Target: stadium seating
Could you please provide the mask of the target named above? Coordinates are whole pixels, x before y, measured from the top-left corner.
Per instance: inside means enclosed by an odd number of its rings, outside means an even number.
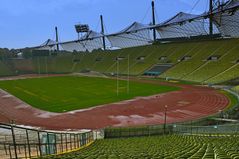
[[[232,66],[228,68],[224,71],[211,78],[208,81],[207,79],[207,83],[216,83],[225,82],[225,81],[234,79],[238,78],[239,64],[239,63],[237,63]]]
[[[226,70],[237,64],[233,63],[238,57],[236,50],[238,50],[237,40],[227,40],[219,41],[221,40],[217,41],[209,41],[204,43],[200,43],[196,46],[194,50],[189,53],[192,57],[192,59],[187,61],[182,61],[177,64],[171,69],[161,76],[161,77],[165,78],[166,77],[188,81],[201,82],[212,83],[216,83],[226,81],[226,80],[234,78],[234,76],[226,75],[225,75],[228,71]],[[208,61],[207,58],[214,55],[221,57],[216,61]],[[223,78],[218,76],[220,73]]]
[[[202,136],[180,135],[170,135],[168,136],[162,136],[146,137],[136,138],[114,139],[110,139],[98,140],[92,145],[86,148],[79,151],[58,156],[46,157],[53,159],[75,159],[73,158],[82,159],[90,158],[101,159],[130,159],[128,158],[137,159],[145,158],[150,159],[158,159],[162,158],[169,159],[181,158],[198,159],[215,159],[213,158],[222,159],[239,159],[239,148],[238,146],[239,142],[239,136]]]
[[[235,86],[233,89],[234,91],[239,92],[239,86]]]
[[[222,79],[219,78],[214,78],[217,75],[225,71],[234,65],[235,65],[234,61],[238,58],[237,51],[239,48],[239,47],[236,43],[239,41],[235,41],[231,42],[228,42],[224,44],[220,45],[219,43],[217,46],[218,47],[212,54],[221,57],[216,61],[206,61],[199,69],[195,71],[185,78],[183,79],[186,80],[196,81],[203,82],[207,82],[211,83],[213,81],[209,81],[211,80],[214,79],[213,83],[221,82]],[[225,78],[229,78],[231,77],[227,77]]]
[[[165,72],[158,76],[161,78],[168,78],[180,80],[191,81],[201,83],[219,83],[234,79],[239,77],[238,70],[239,72],[239,56],[237,52],[239,48],[238,43],[239,39],[219,39],[217,40],[197,41],[177,42],[157,44],[117,50],[112,50],[104,51],[96,50],[91,53],[60,53],[56,56],[42,57],[35,57],[31,59],[20,59],[8,60],[11,62],[5,63],[0,63],[2,66],[0,70],[0,75],[4,76],[13,74],[11,72],[28,73],[37,73],[41,74],[50,73],[69,73],[80,72],[86,70],[90,70],[107,74],[116,73],[118,68],[119,74],[124,75],[128,74],[129,70],[130,75],[137,76],[143,74],[158,64],[169,64],[173,66]],[[209,58],[214,56],[219,58],[216,60],[209,60]],[[117,65],[117,58],[121,58]],[[184,57],[189,57],[185,61]],[[11,69],[9,69],[9,65],[12,65]]]

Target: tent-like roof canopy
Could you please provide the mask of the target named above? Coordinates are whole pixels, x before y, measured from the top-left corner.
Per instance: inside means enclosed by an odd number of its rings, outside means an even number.
[[[161,24],[162,25],[167,25],[179,23],[192,20],[199,17],[199,15],[192,14],[181,12],[178,13],[178,14],[171,18]]]
[[[56,48],[57,42],[56,41],[49,39],[48,40],[44,42],[44,43],[34,49],[39,50],[51,50],[52,51],[58,49]]]
[[[97,32],[92,30],[91,30],[84,35],[78,40],[76,40],[64,42],[59,43],[59,44],[63,44],[75,42],[85,41],[97,38],[99,38],[103,37],[103,34]]]
[[[161,38],[175,38],[186,37],[202,35],[206,35],[207,33],[207,32],[204,25],[204,19],[200,18],[200,16],[198,15],[181,12],[178,13],[178,14],[162,23],[156,26],[156,28]]]
[[[39,46],[47,46],[56,45],[56,41],[49,39],[42,44]]]
[[[222,14],[224,12],[233,10],[238,9],[239,5],[239,0],[230,0],[225,3],[219,6],[213,10],[213,14],[215,14],[213,15],[221,13]],[[210,12],[208,11],[209,12],[204,12],[204,13],[200,15],[200,17],[204,17],[205,18],[210,16]]]
[[[136,22],[134,22],[129,26],[119,32],[112,34],[106,36],[109,41],[110,42],[112,47],[126,48],[131,47],[146,45],[147,45],[152,41],[150,35],[150,31],[149,33],[150,26]]]
[[[223,6],[222,7],[221,12],[219,7],[218,11],[214,11],[216,12],[214,15],[214,22],[217,26],[220,32],[223,36],[235,37],[239,37],[239,8],[238,10],[239,4],[239,0],[232,0],[228,2]]]
[[[99,38],[103,36],[103,34],[90,30],[90,31],[85,34],[80,40],[90,39],[95,38]]]
[[[182,12],[180,12],[168,20],[156,25],[144,24],[137,22],[133,22],[132,24],[118,32],[111,34],[104,35],[100,33],[93,31],[88,32],[78,40],[64,42],[58,43],[62,48],[71,51],[91,51],[95,49],[98,49],[103,47],[102,37],[106,36],[105,37],[108,43],[111,42],[109,46],[114,47],[123,48],[139,46],[151,44],[153,40],[149,29],[156,29],[158,34],[162,38],[170,38],[187,37],[203,35],[207,35],[209,32],[209,22],[210,12],[206,12],[202,14],[198,15]],[[229,0],[217,8],[213,9],[214,18],[213,16],[214,29],[214,33],[218,33],[218,30],[224,36],[239,37],[239,0]],[[53,40],[49,39],[41,45],[34,48],[54,49],[54,47],[57,43]]]
[[[111,36],[113,36],[119,34],[129,33],[134,32],[141,30],[150,28],[150,25],[143,24],[138,22],[135,22],[133,23],[129,26],[122,30],[116,33],[108,35]]]
[[[226,4],[224,8],[222,9],[226,10],[236,8],[239,6],[239,0],[232,0],[227,3]]]
[[[78,40],[65,42],[61,43],[60,44],[64,50],[72,52],[75,51],[81,51],[83,52],[88,51],[90,52],[94,50],[95,49],[99,49],[103,47],[102,41],[101,37],[103,36],[102,34],[91,30],[91,31],[88,32]]]

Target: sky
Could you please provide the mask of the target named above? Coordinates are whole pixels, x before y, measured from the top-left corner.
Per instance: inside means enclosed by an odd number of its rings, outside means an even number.
[[[99,16],[102,14],[104,18],[106,33],[113,33],[119,31],[136,21],[147,24],[151,23],[151,0],[0,0],[0,48],[21,48],[33,46],[38,46],[48,39],[55,39],[54,27],[57,26],[59,31],[59,37],[60,41],[65,41],[78,39],[73,25],[80,23],[89,24],[91,29],[100,32],[100,25]],[[208,0],[155,0],[156,18],[157,23],[164,21],[180,12],[180,11],[185,12],[199,14],[206,11]],[[197,4],[195,8],[195,4]]]

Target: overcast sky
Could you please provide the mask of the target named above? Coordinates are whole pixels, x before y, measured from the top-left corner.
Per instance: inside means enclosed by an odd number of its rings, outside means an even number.
[[[58,26],[61,41],[74,40],[78,37],[77,36],[74,29],[74,25],[79,22],[89,24],[92,30],[100,31],[99,19],[99,15],[103,14],[107,33],[113,33],[121,30],[135,21],[141,22],[147,24],[151,22],[151,0],[0,0],[0,47],[19,48],[39,45],[49,38],[54,39],[54,27]],[[155,0],[157,16],[157,23],[165,20],[173,16],[180,11],[195,13],[203,13],[207,8],[208,0],[199,0],[199,2],[193,10],[192,9],[198,0]]]

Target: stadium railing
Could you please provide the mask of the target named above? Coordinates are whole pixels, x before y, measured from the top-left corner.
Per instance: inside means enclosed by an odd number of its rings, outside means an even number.
[[[132,137],[149,136],[159,135],[180,134],[189,134],[194,135],[192,134],[203,135],[239,135],[239,124],[232,124],[216,125],[198,126],[187,124],[179,123],[181,124],[168,124],[164,130],[164,126],[146,126],[142,127],[126,128],[109,128],[105,129],[104,137],[107,138],[127,138]]]
[[[78,150],[87,146],[94,142],[94,136],[92,131],[88,130],[72,132],[52,131],[47,131],[39,129],[34,129],[32,128],[0,123],[0,158],[2,159],[9,158],[7,159],[18,158],[33,158],[61,154]]]
[[[215,135],[238,135],[239,133],[239,124],[226,124],[224,125],[215,125],[203,126],[183,125],[173,125],[173,131],[174,133],[193,134],[198,134]]]
[[[110,138],[132,137],[149,136],[159,135],[180,134],[194,135],[211,136],[239,136],[239,124],[212,125],[202,126],[198,126],[188,123],[167,124],[164,128],[164,125],[152,126],[137,127],[125,128],[107,128],[104,130],[97,130],[95,131],[85,130],[73,132],[51,131],[44,131],[40,129],[34,129],[32,128],[6,124],[0,124],[0,158],[11,158],[34,158],[49,157],[77,151],[90,145],[97,139]]]

